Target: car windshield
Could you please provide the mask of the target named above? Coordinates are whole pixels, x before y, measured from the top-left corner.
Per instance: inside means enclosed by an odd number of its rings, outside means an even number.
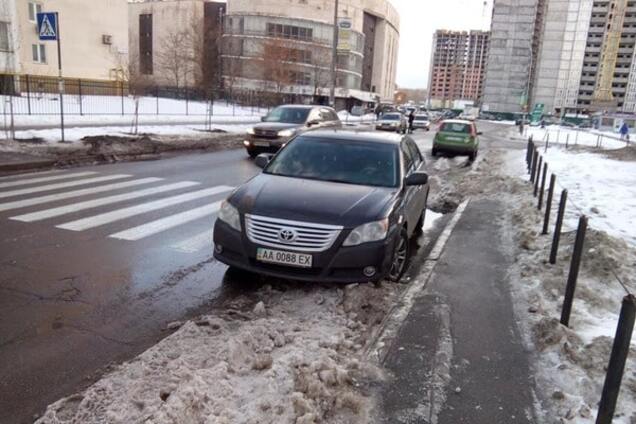
[[[399,162],[397,145],[360,141],[334,140],[327,140],[311,137],[299,137],[283,149],[263,171],[267,174],[369,186],[396,187],[398,183]]]
[[[306,122],[310,109],[308,108],[286,107],[277,107],[270,112],[265,118],[263,122],[287,123],[294,124],[301,124]]]
[[[400,120],[400,115],[398,114],[386,114],[381,118],[384,120]]]
[[[466,134],[470,134],[471,132],[470,125],[468,124],[452,122],[445,122],[442,126],[441,131],[444,132],[461,133]]]

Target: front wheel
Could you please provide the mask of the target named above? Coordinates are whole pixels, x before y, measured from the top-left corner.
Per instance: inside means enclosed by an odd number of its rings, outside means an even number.
[[[390,272],[388,278],[392,282],[399,282],[405,271],[409,255],[410,246],[407,233],[405,229],[401,230],[399,238],[396,243],[393,255]]]

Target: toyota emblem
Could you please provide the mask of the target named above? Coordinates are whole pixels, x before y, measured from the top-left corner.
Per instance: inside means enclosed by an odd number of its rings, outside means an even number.
[[[291,229],[285,228],[284,228],[279,231],[278,236],[278,237],[281,242],[290,243],[294,241],[296,239],[297,235],[295,231]]]

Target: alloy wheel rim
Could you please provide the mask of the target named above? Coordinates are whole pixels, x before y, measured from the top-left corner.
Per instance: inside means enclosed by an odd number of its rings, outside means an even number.
[[[390,276],[394,279],[397,279],[400,275],[406,263],[407,247],[404,237],[401,237],[398,247],[394,255]]]

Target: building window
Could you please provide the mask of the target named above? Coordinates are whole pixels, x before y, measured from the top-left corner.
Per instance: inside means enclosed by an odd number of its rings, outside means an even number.
[[[29,21],[33,22],[37,22],[37,14],[42,12],[42,5],[39,3],[33,2],[29,2],[28,5]]]
[[[46,63],[46,48],[44,44],[33,44],[32,47],[32,53],[33,61],[36,63]]]
[[[11,50],[10,49],[9,38],[9,24],[6,22],[0,22],[0,50],[7,51]]]
[[[267,34],[271,37],[292,39],[308,41],[312,40],[313,36],[313,29],[288,25],[269,23],[267,23]]]
[[[145,75],[153,75],[153,18],[152,14],[139,14],[139,61],[140,59],[139,68],[140,72]]]

